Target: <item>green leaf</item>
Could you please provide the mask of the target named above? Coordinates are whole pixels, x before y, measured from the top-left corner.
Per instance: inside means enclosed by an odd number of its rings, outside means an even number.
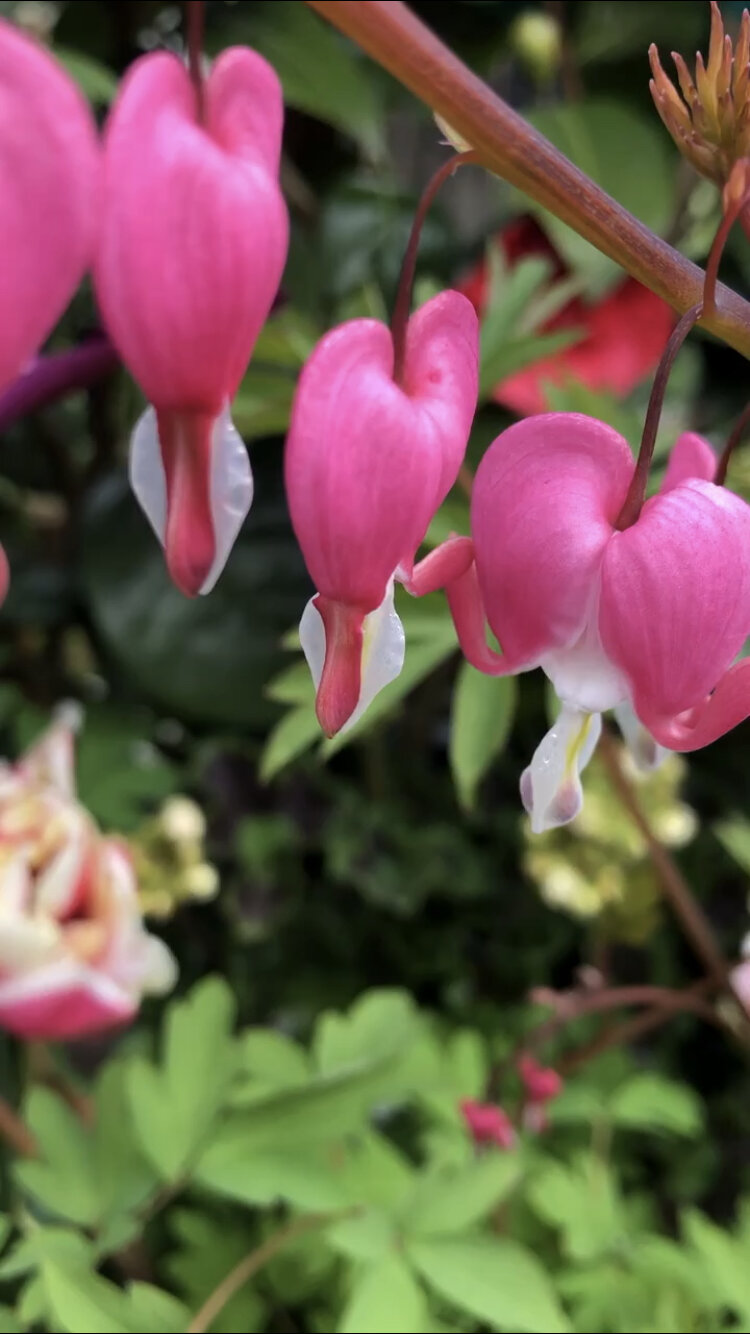
[[[108,105],[114,98],[118,89],[118,81],[116,73],[103,63],[85,52],[62,47],[54,46],[54,55],[81,89],[85,96],[94,104]]]
[[[354,1004],[347,1014],[331,1011],[325,1012],[318,1018],[313,1039],[313,1055],[320,1073],[327,1074],[349,1069],[363,1061],[370,1062],[388,1058],[417,1036],[418,1015],[413,1000],[407,992],[387,989],[376,989],[365,993]]]
[[[419,1183],[413,1202],[408,1206],[403,1219],[404,1233],[416,1237],[430,1237],[462,1233],[480,1221],[514,1190],[521,1178],[522,1168],[518,1155],[493,1153],[476,1160],[458,1171],[435,1173]]]
[[[449,751],[451,770],[461,805],[468,809],[473,808],[480,783],[494,761],[503,750],[511,729],[517,700],[517,683],[514,677],[491,676],[481,673],[466,661],[459,667],[453,694]]]
[[[38,1142],[44,1156],[39,1160],[19,1161],[15,1166],[16,1178],[23,1189],[31,1194],[52,1213],[84,1226],[93,1225],[98,1219],[100,1204],[91,1149],[91,1137],[80,1120],[62,1099],[46,1088],[36,1087],[30,1091],[25,1110],[28,1125]]]
[[[190,1312],[186,1306],[170,1294],[151,1284],[143,1282],[135,1282],[130,1285],[127,1295],[127,1320],[129,1328],[134,1331],[148,1331],[152,1334],[175,1334],[186,1327],[190,1319]]]
[[[163,1178],[176,1181],[188,1170],[192,1160],[201,1148],[215,1117],[225,1103],[236,1063],[236,1052],[231,1032],[234,1008],[232,992],[224,981],[216,977],[203,980],[184,1000],[170,1004],[164,1026],[162,1067],[158,1068],[143,1059],[132,1062],[128,1072],[128,1087],[133,1114],[143,1150]]]
[[[309,704],[291,709],[276,725],[270,732],[260,760],[259,775],[262,782],[270,782],[280,771],[306,751],[321,737],[320,725],[315,714],[312,699]]]
[[[701,1132],[704,1122],[700,1101],[690,1087],[651,1073],[642,1073],[634,1076],[618,1088],[609,1101],[608,1113],[616,1125],[657,1132],[661,1131],[693,1137]]]
[[[141,823],[148,808],[176,791],[179,773],[156,749],[138,717],[103,706],[87,707],[85,724],[78,742],[76,757],[76,781],[80,799],[105,829],[129,832]]]
[[[541,1219],[562,1231],[564,1249],[571,1259],[584,1262],[618,1249],[627,1230],[624,1210],[617,1186],[607,1165],[594,1155],[582,1154],[570,1164],[550,1161],[534,1178],[527,1193],[528,1202]]]
[[[750,822],[738,814],[732,817],[714,824],[713,829],[720,843],[745,873],[750,874]]]
[[[731,1307],[744,1321],[750,1322],[750,1272],[746,1247],[716,1225],[697,1210],[689,1210],[682,1216],[682,1228],[685,1239],[700,1261],[716,1305]]]
[[[574,1124],[583,1122],[589,1125],[606,1116],[606,1105],[603,1093],[597,1088],[579,1081],[567,1082],[559,1096],[550,1103],[547,1113],[552,1124]]]
[[[298,1086],[307,1082],[311,1073],[310,1060],[303,1047],[286,1034],[269,1029],[258,1028],[247,1030],[241,1034],[239,1041],[239,1071],[250,1078],[250,1087],[267,1091]]]
[[[600,186],[654,231],[662,234],[669,224],[673,208],[676,158],[658,124],[645,119],[625,104],[604,98],[589,99],[533,109],[528,117],[533,125]],[[585,283],[589,292],[596,294],[620,278],[621,272],[618,266],[551,214],[526,201],[526,205],[540,215],[546,232],[569,266]]]
[[[408,1244],[407,1255],[427,1283],[441,1297],[471,1314],[476,1319],[504,1329],[552,1334],[561,1334],[571,1328],[558,1303],[551,1283],[542,1266],[526,1248],[512,1241],[479,1235],[474,1237],[413,1241]]]
[[[21,1334],[22,1326],[19,1322],[13,1310],[5,1306],[0,1306],[0,1334]]]
[[[427,1327],[429,1315],[424,1293],[401,1258],[395,1255],[390,1255],[363,1270],[356,1276],[350,1298],[338,1328],[341,1334],[364,1334],[376,1330],[386,1334],[422,1334]]]
[[[393,1248],[397,1236],[394,1221],[383,1209],[372,1208],[354,1217],[345,1219],[329,1228],[327,1234],[328,1241],[337,1251],[348,1259],[369,1262],[380,1261],[386,1252]]]
[[[365,152],[376,158],[383,150],[383,109],[375,78],[366,61],[327,24],[292,0],[276,0],[261,7],[242,30],[241,40],[248,41],[270,61],[281,78],[286,103],[333,125],[343,133],[355,137]],[[227,43],[226,33],[222,28],[222,43]]]
[[[49,1260],[43,1266],[42,1277],[48,1300],[59,1329],[74,1334],[126,1334],[135,1327],[126,1322],[124,1294],[111,1283],[94,1273],[79,1270],[72,1272]]]

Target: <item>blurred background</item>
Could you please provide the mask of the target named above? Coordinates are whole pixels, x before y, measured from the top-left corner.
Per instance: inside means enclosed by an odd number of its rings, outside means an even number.
[[[372,986],[403,989],[448,1028],[472,1028],[497,1058],[540,1018],[529,992],[576,985],[582,968],[613,983],[688,987],[701,972],[661,901],[643,845],[595,759],[586,775],[586,811],[570,829],[531,840],[518,798],[518,779],[545,728],[550,703],[541,674],[489,684],[461,662],[441,596],[405,603],[407,667],[351,734],[322,742],[295,630],[311,588],[289,524],[282,484],[283,441],[296,377],[315,341],[332,324],[361,313],[387,319],[416,199],[447,150],[429,112],[302,4],[208,1],[206,48],[248,43],[271,59],[283,80],[287,109],[282,179],[292,216],[292,247],[279,301],[261,337],[233,414],[251,452],[257,498],[225,572],[212,596],[188,602],[168,582],[161,553],[126,484],[126,441],[141,404],[134,384],[119,369],[29,415],[1,399],[0,530],[14,577],[0,616],[0,737],[4,754],[16,755],[61,698],[78,698],[86,710],[79,748],[79,793],[104,828],[127,834],[139,856],[144,909],[179,958],[181,991],[209,972],[228,980],[245,1024],[270,1025],[305,1040],[321,1011],[347,1006]],[[653,370],[673,323],[671,312],[577,236],[501,182],[471,167],[445,186],[423,232],[416,299],[450,283],[466,290],[482,314],[482,398],[467,459],[475,466],[488,442],[517,416],[546,407],[587,411],[613,423],[637,446]],[[706,50],[709,12],[704,0],[588,0],[530,5],[494,0],[415,4],[415,9],[476,71],[621,203],[698,263],[704,261],[719,215],[716,191],[680,160],[650,101],[647,49]],[[704,1107],[701,1133],[692,1140],[626,1138],[617,1149],[618,1170],[669,1226],[675,1207],[692,1201],[727,1223],[750,1180],[750,1078],[731,1041],[692,1017],[681,1016],[596,1066],[602,1088],[634,1069],[653,1070],[692,1087]],[[747,931],[750,843],[747,723],[688,761],[673,758],[643,788],[654,827],[676,855],[731,958]],[[127,3],[2,3],[0,10],[48,41],[103,117],[123,71],[138,54],[161,44],[182,50],[180,7],[132,0]],[[660,466],[680,430],[694,428],[720,448],[750,392],[746,361],[726,348],[693,334],[674,371],[659,439]],[[90,291],[83,289],[49,345],[56,352],[96,337],[99,326]],[[205,847],[184,856],[185,828],[168,819],[175,794],[189,795],[206,817]],[[736,228],[724,261],[723,280],[750,297],[750,241]],[[456,491],[434,523],[428,541],[468,530],[468,501]],[[555,1063],[597,1030],[582,1020],[545,1053]],[[750,499],[750,459],[739,450],[729,481]],[[73,1054],[74,1068],[92,1068],[109,1044],[97,1041]],[[729,31],[739,22],[740,5],[723,4]]]

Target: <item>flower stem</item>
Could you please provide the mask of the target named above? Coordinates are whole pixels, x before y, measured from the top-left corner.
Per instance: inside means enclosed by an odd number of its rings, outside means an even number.
[[[35,1137],[18,1115],[7,1100],[0,1098],[0,1138],[4,1139],[20,1157],[36,1157],[38,1150]]]
[[[394,352],[394,365],[393,378],[397,383],[401,383],[404,367],[406,335],[411,306],[416,263],[423,224],[434,200],[443,184],[452,176],[459,166],[478,161],[475,153],[470,151],[454,155],[438,168],[423,191],[416,210],[401,269],[391,323]]]
[[[270,1236],[266,1241],[243,1258],[229,1273],[209,1296],[188,1325],[186,1334],[204,1334],[237,1291],[289,1244],[306,1233],[344,1216],[346,1214],[316,1213],[298,1217]]]
[[[656,372],[649,401],[636,465],[625,500],[614,526],[621,531],[635,523],[639,516],[644,502],[652,460],[668,382],[674,362],[685,340],[701,316],[702,305],[698,304],[685,313],[675,327],[664,350]]]
[[[684,933],[711,976],[722,990],[731,990],[728,967],[709,922],[693,895],[687,882],[669,853],[655,836],[634,789],[622,767],[617,744],[609,731],[605,726],[599,744],[599,751],[607,769],[610,781],[622,804],[643,837],[663,894],[681,924]]]
[[[427,105],[439,113],[476,152],[478,163],[516,185],[683,314],[702,300],[704,274],[619,205],[529,125],[472,72],[405,5],[394,0],[306,0],[312,7],[357,43]],[[726,288],[717,288],[716,309],[705,315],[703,326],[745,355],[750,357],[750,304]]]
[[[205,94],[202,63],[204,23],[204,0],[187,0],[187,40],[189,72],[196,93],[199,123],[203,123],[205,118]]]
[[[714,480],[717,485],[725,484],[729,464],[734,451],[744,436],[750,423],[750,403],[748,403],[741,414],[731,432],[719,460]]]
[[[105,337],[95,337],[65,352],[36,358],[28,369],[17,378],[0,396],[0,432],[5,431],[18,420],[70,393],[87,388],[114,371],[120,363],[117,353]]]
[[[647,411],[635,470],[623,505],[614,527],[622,531],[635,523],[639,516],[644,502],[652,460],[668,382],[675,359],[689,333],[698,321],[716,313],[716,296],[719,266],[731,230],[749,198],[747,194],[741,198],[730,201],[724,212],[712,244],[706,268],[702,301],[685,313],[675,327],[663,353],[655,376]]]

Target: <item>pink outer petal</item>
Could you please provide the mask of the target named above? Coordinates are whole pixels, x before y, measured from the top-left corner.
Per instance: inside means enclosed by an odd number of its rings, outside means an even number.
[[[0,198],[0,308],[4,315],[0,332],[0,390],[12,380],[36,351],[62,313],[91,260],[99,211],[100,163],[94,123],[86,103],[70,79],[49,55],[8,23],[0,20],[0,175],[4,184]]]
[[[636,714],[662,745],[662,725],[681,713],[703,704],[743,645],[750,628],[750,507],[730,492],[703,481],[690,480],[647,502],[638,521],[626,531],[613,534],[603,562],[599,625],[604,650],[629,678]]]
[[[126,78],[109,119],[105,142],[105,190],[103,227],[95,273],[97,295],[113,341],[147,396],[158,408],[202,409],[215,415],[236,390],[279,285],[288,245],[288,218],[276,177],[283,112],[280,85],[271,67],[255,52],[238,48],[223,52],[206,82],[206,126],[198,124],[195,92],[182,61],[167,53],[150,54],[137,61]]]
[[[717,460],[711,445],[695,433],[688,432],[681,435],[674,446],[669,458],[666,471],[660,489],[660,494],[664,494],[683,482],[692,478],[712,482],[716,472]]]
[[[446,292],[431,300],[409,322],[403,389],[393,381],[393,350],[390,330],[374,320],[354,320],[333,330],[317,345],[302,374],[295,398],[285,457],[286,486],[293,525],[313,581],[324,598],[350,604],[367,613],[381,604],[388,583],[398,566],[409,566],[435,512],[454,480],[466,447],[477,395],[477,321],[470,303],[457,293]]]
[[[82,1036],[131,1021],[138,1009],[135,1000],[107,977],[91,968],[69,961],[62,961],[18,977],[0,982],[0,1026],[21,1037],[33,1040],[59,1040]]]
[[[607,425],[581,414],[544,414],[516,424],[500,435],[485,454],[476,475],[472,504],[472,528],[480,588],[490,626],[501,644],[510,671],[535,665],[547,652],[568,646],[577,639],[595,602],[602,557],[633,472],[633,457],[625,440]]]
[[[670,719],[655,717],[649,719],[648,728],[660,745],[679,752],[689,752],[708,745],[750,717],[750,660],[745,659],[735,665],[722,677],[713,693],[694,709]]]

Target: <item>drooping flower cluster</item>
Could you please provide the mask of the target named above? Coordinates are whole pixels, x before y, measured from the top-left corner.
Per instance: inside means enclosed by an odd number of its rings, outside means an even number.
[[[27,1039],[61,1039],[78,1037],[133,1020],[143,995],[161,995],[173,986],[176,970],[173,958],[162,941],[146,932],[139,907],[136,878],[128,845],[116,838],[103,836],[75,793],[73,731],[63,720],[54,724],[15,765],[0,764],[0,1026]]]

